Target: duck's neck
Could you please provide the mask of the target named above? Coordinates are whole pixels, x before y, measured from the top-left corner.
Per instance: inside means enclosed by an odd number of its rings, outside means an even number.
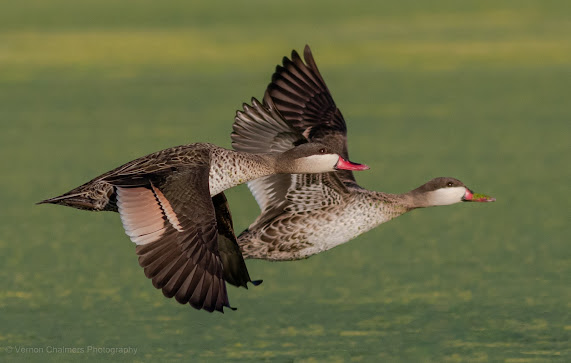
[[[221,148],[212,150],[211,155],[209,179],[210,193],[213,196],[227,189],[261,177],[276,173],[276,164],[277,154],[273,153],[257,154],[238,152]]]
[[[431,207],[436,205],[432,199],[430,193],[422,192],[418,188],[405,193],[399,195],[402,200],[404,205],[410,210],[418,208],[422,208]]]
[[[376,209],[380,206],[384,207],[388,206],[392,206],[391,209],[401,214],[417,208],[428,207],[432,205],[428,201],[425,195],[420,194],[413,191],[401,194],[395,194],[380,192],[366,191],[368,192],[363,194],[366,196],[366,201],[371,208]],[[384,209],[382,212],[385,213]]]
[[[425,197],[417,193],[413,193],[413,191],[412,191],[398,195],[402,201],[403,206],[404,206],[409,210],[415,209],[418,208],[423,208],[428,206],[427,202]]]

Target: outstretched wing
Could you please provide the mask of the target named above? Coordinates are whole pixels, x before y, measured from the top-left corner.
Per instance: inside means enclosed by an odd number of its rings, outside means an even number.
[[[253,97],[251,106],[243,103],[243,111],[237,111],[231,136],[233,148],[238,151],[257,153],[274,152],[284,152],[299,144],[306,143],[307,139],[286,123],[277,111],[269,98],[264,101],[265,106]],[[286,202],[285,196],[291,183],[291,176],[287,174],[273,174],[246,183],[261,209],[263,215],[279,213],[283,210]]]
[[[273,103],[272,99],[266,94],[263,105],[254,98],[251,106],[244,104],[243,111],[238,111],[235,118],[232,136],[232,146],[238,151],[257,152],[257,153],[274,151],[283,152],[309,140],[285,122]],[[280,214],[291,204],[296,201],[286,198],[298,184],[296,180],[305,176],[294,174],[277,174],[264,177],[248,182],[248,186],[261,209],[261,214],[249,228],[262,224]],[[336,173],[317,174],[312,180],[316,188],[334,188],[337,193],[345,194],[347,190],[343,183],[338,179]],[[330,194],[324,191],[323,195]]]
[[[310,49],[306,44],[304,51],[305,64],[296,51],[292,51],[291,60],[286,57],[282,60],[283,66],[277,66],[271,82],[267,87],[266,94],[270,96],[276,108],[286,121],[297,131],[302,134],[311,142],[320,142],[328,146],[346,159],[349,159],[347,144],[347,127],[341,112],[336,106],[327,86],[318,69]],[[355,179],[352,172],[343,170],[336,173],[342,181],[349,184],[355,184]]]
[[[224,279],[225,274],[219,246],[219,237],[216,213],[209,191],[208,179],[209,169],[208,164],[170,170],[169,174],[159,175],[155,174],[129,177],[114,181],[117,192],[117,205],[125,231],[132,241],[137,244],[136,252],[139,256],[139,263],[144,269],[146,276],[151,279],[155,287],[162,290],[164,295],[170,298],[174,297],[178,302],[184,304],[188,303],[195,308],[210,311],[217,310],[223,312],[223,307],[230,307]]]

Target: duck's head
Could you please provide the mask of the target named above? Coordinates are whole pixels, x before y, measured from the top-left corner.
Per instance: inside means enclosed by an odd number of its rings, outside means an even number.
[[[449,177],[440,177],[433,179],[413,191],[417,196],[422,196],[424,206],[437,206],[454,204],[460,202],[492,202],[496,199],[487,195],[475,193],[463,184],[460,180]]]
[[[318,173],[329,172],[337,170],[349,170],[356,171],[367,170],[370,168],[363,164],[354,163],[345,159],[333,151],[325,145],[320,143],[304,143],[293,148],[279,155],[276,161],[276,168],[279,173]]]

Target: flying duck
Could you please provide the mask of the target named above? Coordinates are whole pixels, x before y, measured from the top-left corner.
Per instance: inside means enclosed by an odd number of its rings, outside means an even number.
[[[316,143],[306,143],[296,146],[282,147],[278,153],[270,150],[259,153],[252,153],[229,150],[207,143],[196,143],[166,149],[139,158],[101,175],[63,195],[38,202],[56,204],[92,211],[113,211],[119,213],[125,232],[136,245],[136,251],[146,276],[152,280],[153,285],[169,298],[173,297],[181,304],[189,303],[193,308],[223,312],[223,307],[230,307],[225,282],[247,288],[247,282],[258,283],[262,281],[252,282],[236,241],[230,211],[223,191],[256,178],[282,173],[320,173],[338,170],[367,170],[367,166],[353,163],[341,157],[324,144]],[[245,104],[246,112],[267,125],[287,126],[277,113],[258,106],[255,111]]]
[[[344,243],[377,226],[416,208],[446,205],[462,202],[493,202],[494,198],[474,192],[457,179],[448,177],[435,178],[423,185],[404,194],[393,194],[368,190],[359,186],[350,170],[317,174],[270,175],[248,182],[248,186],[261,209],[261,215],[237,238],[244,258],[272,260],[292,260],[306,258]],[[284,57],[282,66],[278,65],[263,99],[263,104],[253,99],[254,109],[267,108],[282,115],[288,126],[270,124],[250,113],[250,107],[236,113],[232,136],[232,145],[235,150],[256,153],[270,150],[281,151],[300,144],[317,142],[325,145],[346,159],[348,155],[345,119],[336,105],[316,65],[308,45],[304,51],[305,64],[294,49],[291,59]]]

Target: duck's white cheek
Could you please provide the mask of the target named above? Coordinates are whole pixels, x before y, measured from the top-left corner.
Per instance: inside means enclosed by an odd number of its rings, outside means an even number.
[[[300,173],[317,173],[324,172],[333,171],[336,164],[339,158],[336,154],[325,154],[323,155],[313,155],[306,157],[301,158],[296,161],[296,165]]]
[[[429,196],[430,204],[437,206],[440,205],[448,205],[456,203],[461,202],[467,188],[461,187],[450,187],[448,188],[443,188],[430,192]]]

